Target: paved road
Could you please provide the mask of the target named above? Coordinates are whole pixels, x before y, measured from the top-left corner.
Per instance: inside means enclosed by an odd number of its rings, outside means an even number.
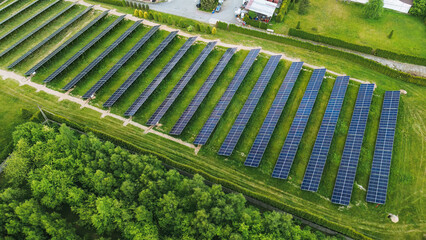
[[[219,13],[214,13],[214,14],[198,10],[195,5],[195,0],[169,0],[168,2],[164,2],[160,3],[150,4],[150,9],[189,18],[203,22],[215,24],[217,20],[230,23],[237,23],[234,13],[242,4],[242,0],[225,0]]]

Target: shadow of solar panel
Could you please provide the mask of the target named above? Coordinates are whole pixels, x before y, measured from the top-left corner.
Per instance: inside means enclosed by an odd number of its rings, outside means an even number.
[[[29,38],[47,25],[59,17],[75,5],[75,3],[73,3],[67,7],[57,14],[40,25],[35,29],[28,34],[26,35],[11,46],[5,50],[1,53],[0,52],[0,57],[4,56],[6,54],[12,50],[20,44]],[[27,76],[36,71],[34,71],[29,70],[30,74],[26,73]]]
[[[347,136],[344,149],[335,184],[331,201],[334,203],[344,205],[348,205],[350,202],[356,171],[360,154],[364,134],[374,89],[374,84],[361,84],[358,94]]]
[[[85,99],[92,98],[96,92],[129,60],[150,38],[155,32],[159,29],[160,25],[156,25],[149,30],[149,32],[144,35],[132,48],[132,49],[127,52],[106,74],[94,85],[83,95],[83,99]]]
[[[307,123],[318,94],[320,88],[325,75],[326,69],[315,69],[308,84],[301,102],[294,118],[292,124],[288,133],[284,144],[280,153],[274,169],[272,175],[275,178],[286,179],[289,173],[302,137]]]
[[[383,103],[375,149],[367,192],[366,201],[369,202],[381,204],[385,204],[386,200],[389,177],[392,155],[397,118],[400,96],[400,91],[387,91],[385,94]]]
[[[115,91],[111,97],[102,105],[105,107],[111,107],[136,80],[149,66],[158,56],[167,46],[173,39],[176,35],[178,31],[174,31],[169,34],[160,44],[148,57],[136,70],[120,87],[117,91]]]
[[[8,66],[9,69],[12,68],[21,62],[25,59],[30,55],[47,43],[47,42],[53,38],[61,32],[66,28],[79,19],[84,15],[91,10],[93,6],[91,6],[87,8],[82,12],[69,21],[58,29],[53,33],[46,38],[41,42],[34,47],[26,53],[20,57],[14,62]]]
[[[60,67],[44,80],[45,83],[51,82],[52,80],[60,74],[69,66],[95,44],[101,39],[109,32],[120,22],[124,19],[124,15],[123,15],[118,18],[111,24],[92,40],[69,59]]]
[[[139,109],[143,104],[155,90],[159,85],[175,66],[178,62],[184,55],[191,46],[195,41],[196,37],[190,37],[178,51],[161,71],[149,85],[138,98],[125,113],[124,115],[127,116],[133,116]]]
[[[314,145],[301,187],[302,190],[317,192],[318,188],[331,144],[333,136],[343,102],[349,81],[349,76],[338,76],[336,79],[326,110]]]
[[[275,55],[270,58],[267,64],[261,74],[239,114],[226,138],[223,143],[218,153],[220,155],[227,156],[231,155],[254,110],[256,106],[275,70],[278,65],[281,55]]]
[[[245,166],[254,167],[258,167],[274,130],[289,96],[298,77],[304,62],[294,62],[290,67],[283,82],[265,119],[258,133],[249,153],[245,162]]]
[[[128,29],[106,49],[94,60],[81,72],[74,78],[64,87],[61,89],[66,91],[71,89],[95,67],[111,52],[123,41],[138,27],[141,22],[142,21],[137,21]]]

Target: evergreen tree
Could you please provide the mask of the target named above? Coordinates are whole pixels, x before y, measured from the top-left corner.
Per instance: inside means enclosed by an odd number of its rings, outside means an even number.
[[[380,18],[384,10],[384,4],[383,0],[370,0],[365,4],[364,9],[364,14],[366,18],[375,19],[376,19]]]

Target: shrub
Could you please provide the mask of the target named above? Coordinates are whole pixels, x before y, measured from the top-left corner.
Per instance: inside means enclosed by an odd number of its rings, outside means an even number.
[[[391,39],[393,35],[394,30],[392,30],[388,36],[389,39]]]
[[[216,27],[213,27],[211,31],[211,34],[215,35],[217,32],[217,31]]]
[[[195,31],[199,31],[197,32],[201,31],[201,28],[199,23],[196,23],[195,27]]]
[[[139,11],[136,9],[135,8],[133,16],[134,15],[136,17],[140,16],[139,15]]]
[[[142,18],[144,17],[144,14],[142,10],[137,11],[139,12],[139,17]]]
[[[218,0],[200,0],[201,9],[207,11],[212,11],[217,6],[218,2]]]
[[[150,18],[149,17],[149,16],[148,12],[144,12],[143,18],[144,17],[146,19]]]
[[[426,5],[426,0],[414,0],[413,3],[413,4],[409,11],[410,14],[415,16],[426,17]],[[425,17],[425,22],[426,20],[426,18]]]
[[[145,4],[145,10],[147,11],[151,10],[150,9],[148,4]]]
[[[403,54],[393,52],[381,49],[376,49],[374,55],[385,58],[390,59],[396,60],[398,61],[410,63],[420,65],[426,66],[426,58],[417,57]]]
[[[95,0],[95,1],[104,3],[118,6],[123,6],[123,1],[121,0]]]
[[[187,31],[189,32],[193,32],[194,28],[191,24],[190,26],[187,27]]]
[[[164,22],[164,21],[163,17],[161,13],[158,13],[157,16],[158,21],[162,23]]]
[[[383,12],[383,7],[384,5],[383,0],[370,0],[365,4],[364,9],[364,13],[365,17],[372,19],[376,19],[380,18]]]
[[[152,13],[150,12],[148,12],[148,18],[149,20],[153,20],[153,18],[154,18]]]
[[[279,23],[283,21],[283,14],[279,13],[280,14],[276,15],[275,20],[278,24]]]
[[[264,22],[260,22],[259,26],[260,28],[265,30],[268,29],[268,24]]]
[[[301,0],[301,3],[300,1],[298,12],[300,15],[304,15],[308,13],[308,9],[310,5],[310,4],[309,0]]]
[[[153,15],[153,19],[156,21],[158,21],[158,14],[154,12]]]
[[[205,31],[206,33],[210,34],[212,30],[211,31],[211,26],[209,25],[207,25]]]
[[[296,27],[296,29],[301,29],[300,24],[301,24],[299,20]]]
[[[216,23],[216,27],[220,29],[227,30],[228,28],[228,24],[224,22],[218,21]]]

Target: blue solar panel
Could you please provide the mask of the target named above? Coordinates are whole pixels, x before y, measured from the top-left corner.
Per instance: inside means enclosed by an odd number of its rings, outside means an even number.
[[[149,32],[144,35],[132,48],[132,49],[127,52],[106,74],[93,86],[83,95],[84,100],[85,99],[92,98],[96,92],[97,91],[124,65],[142,46],[146,43],[155,32],[159,29],[159,25],[156,25],[149,30]]]
[[[245,162],[245,166],[258,167],[274,130],[289,96],[298,77],[304,62],[294,62],[290,67],[283,82],[265,119],[253,144]]]
[[[384,204],[386,200],[390,169],[393,149],[395,132],[400,96],[400,91],[387,91],[385,93],[380,120],[378,133],[375,148],[370,178],[369,181],[366,200],[373,203]]]
[[[72,88],[82,79],[95,67],[111,52],[123,41],[138,27],[141,22],[142,21],[137,21],[128,29],[105,50],[94,60],[81,72],[66,85],[66,86],[62,89],[66,91]]]
[[[335,184],[331,201],[334,203],[344,205],[348,205],[350,202],[355,176],[363,140],[365,130],[374,89],[374,84],[361,84],[358,94],[349,129],[340,165]]]
[[[151,95],[160,84],[173,69],[179,61],[196,40],[196,37],[190,37],[185,43],[161,71],[149,85],[138,98],[125,113],[124,116],[133,116]],[[213,43],[213,47],[214,45],[216,43]]]
[[[239,87],[244,79],[247,72],[250,69],[247,67],[242,75],[237,72],[237,73],[215,107],[209,118],[199,133],[194,142],[194,144],[204,145],[207,141],[220,119],[222,115],[225,111]],[[256,54],[250,56],[253,60],[258,55]]]
[[[217,42],[209,42],[197,58],[192,64],[183,76],[169,94],[160,106],[151,117],[148,121],[146,125],[156,125],[164,115],[185,87],[200,67],[201,65],[213,49]]]
[[[231,155],[236,145],[248,122],[260,99],[279,62],[281,55],[277,55],[271,57],[251,92],[249,96],[239,114],[226,138],[223,143],[218,153],[220,155],[227,156]]]
[[[218,64],[215,69],[214,69],[198,92],[172,129],[170,134],[175,135],[180,135],[206,96],[212,87],[222,71],[223,64]],[[252,49],[249,53],[242,64],[237,73],[234,77],[235,80],[239,78],[243,79],[248,72],[251,66],[255,60],[261,49]],[[236,50],[231,50],[234,52]],[[223,58],[226,56],[224,54]]]
[[[137,79],[149,66],[158,56],[168,45],[174,38],[177,34],[178,31],[174,31],[169,34],[160,44],[136,70],[114,93],[103,105],[105,107],[111,107]]]
[[[333,136],[344,99],[349,80],[349,76],[341,76],[337,77],[321,124],[307,168],[304,177],[301,187],[302,190],[317,192],[318,188],[331,144]]]
[[[274,169],[272,175],[275,178],[286,179],[288,176],[304,131],[316,99],[324,77],[326,69],[315,69],[308,84],[307,88],[294,118],[292,124],[288,133],[284,144],[280,153]]]

